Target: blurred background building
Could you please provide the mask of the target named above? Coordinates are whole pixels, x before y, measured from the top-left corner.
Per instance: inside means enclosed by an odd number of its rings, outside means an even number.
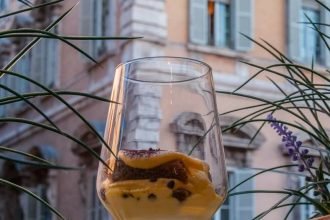
[[[216,90],[232,91],[248,79],[257,70],[239,62],[242,60],[264,66],[276,63],[275,59],[264,50],[240,34],[241,33],[256,39],[264,39],[297,62],[308,65],[315,59],[315,68],[321,69],[330,66],[330,57],[328,52],[315,31],[299,23],[305,20],[304,14],[308,15],[316,22],[330,23],[330,16],[313,0],[181,0],[177,1],[165,0],[81,0],[78,6],[53,29],[54,33],[65,35],[126,36],[142,36],[142,39],[126,41],[86,41],[74,42],[97,60],[98,64],[91,62],[74,49],[56,40],[48,39],[41,39],[37,45],[16,63],[13,70],[29,76],[54,90],[79,91],[108,98],[111,92],[115,66],[130,59],[151,56],[173,56],[188,57],[204,61],[212,66]],[[64,137],[50,131],[26,124],[18,123],[0,123],[0,141],[1,145],[26,151],[62,165],[85,167],[83,171],[47,170],[0,160],[0,173],[1,177],[26,186],[56,207],[67,219],[78,220],[101,220],[110,219],[98,200],[95,187],[97,162],[86,150]],[[249,144],[249,140],[259,127],[250,125],[240,130],[226,133],[223,138],[225,147],[230,185],[234,185],[257,171],[243,168],[267,168],[290,163],[290,159],[281,146],[280,140],[270,128],[265,127],[253,142]],[[54,98],[44,96],[30,101],[36,105],[61,128],[97,151],[100,150],[101,145],[97,138],[71,110]],[[0,207],[0,220],[48,220],[57,218],[48,210],[26,194],[4,187],[0,187],[1,196]],[[283,196],[279,194],[246,194],[248,195],[230,197],[216,214],[214,220],[228,220],[249,219],[270,207]],[[38,28],[43,29],[77,2],[73,0],[66,0],[61,3],[0,20],[2,28]],[[65,95],[65,99],[91,123],[99,133],[103,135],[108,107],[108,103],[82,96]],[[303,184],[303,178],[275,173],[267,173],[243,185],[239,190],[270,189],[283,189]],[[3,105],[0,109],[0,116],[5,117],[16,116],[43,123],[49,123],[26,103],[18,102],[13,104]],[[269,100],[274,100],[282,96],[271,82],[265,79],[256,79],[240,91]],[[0,65],[3,66],[21,50],[32,38],[13,37],[0,39]],[[222,112],[257,103],[242,98],[217,94],[218,109]],[[6,75],[0,79],[1,83],[20,93],[31,92],[39,92],[43,90],[28,82]],[[0,9],[2,14],[27,6],[15,0],[0,0]],[[313,210],[307,205],[296,207],[291,219],[298,220],[307,219]],[[179,119],[173,118],[173,123],[179,122],[191,127],[193,114],[188,112]],[[233,114],[221,117],[221,126],[225,128],[241,115]],[[269,215],[266,219],[283,219],[288,209],[282,208]],[[196,136],[186,133],[183,129],[178,131],[187,143],[196,140]],[[1,98],[13,94],[1,88],[0,93]],[[298,134],[306,144],[311,143],[306,135]],[[157,136],[149,135],[150,142],[157,142]],[[282,88],[289,88],[288,84],[279,82]],[[35,4],[45,3],[45,0],[35,0]],[[282,120],[290,120],[284,114]]]

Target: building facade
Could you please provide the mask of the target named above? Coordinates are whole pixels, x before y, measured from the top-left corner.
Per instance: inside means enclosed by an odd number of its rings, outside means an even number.
[[[21,59],[13,66],[13,71],[26,75],[54,90],[84,92],[107,98],[110,96],[115,68],[118,64],[135,58],[155,56],[174,56],[187,57],[204,61],[212,67],[216,90],[232,91],[246,81],[257,70],[239,62],[242,60],[264,66],[272,65],[276,62],[271,55],[244,36],[266,40],[298,63],[311,64],[311,60],[315,59],[315,68],[322,69],[330,66],[330,55],[317,33],[298,22],[306,21],[304,13],[317,22],[330,23],[330,14],[312,0],[204,0],[83,0],[51,31],[64,35],[105,36],[142,36],[142,39],[115,41],[73,41],[80,47],[98,61],[97,65],[67,45],[54,39],[42,39]],[[7,122],[0,124],[0,145],[26,151],[62,165],[83,167],[83,171],[33,169],[29,166],[17,165],[9,161],[0,161],[2,178],[24,185],[54,206],[68,219],[81,220],[111,219],[99,202],[96,193],[96,175],[98,163],[86,150],[61,135],[28,124]],[[270,128],[265,127],[251,144],[249,140],[258,129],[257,125],[248,125],[237,131],[229,132],[223,135],[230,187],[235,185],[257,171],[251,168],[268,168],[290,163],[290,159],[286,153],[281,150],[280,141]],[[2,117],[16,116],[51,125],[44,116],[31,108],[31,104],[38,106],[52,121],[56,126],[80,140],[99,152],[102,145],[95,135],[76,114],[55,98],[46,96],[31,99],[31,103],[18,102],[1,106],[0,113]],[[215,215],[214,220],[228,220],[249,219],[272,206],[276,202],[283,197],[278,194],[247,194],[229,198]],[[27,195],[8,188],[1,187],[5,199],[0,200],[0,220],[15,219],[51,220],[56,218],[51,212]],[[77,2],[71,0],[67,0],[58,4],[7,18],[0,24],[2,28],[45,28]],[[62,97],[86,118],[99,134],[103,136],[109,103],[85,97],[68,94]],[[171,126],[174,140],[184,146],[202,135],[205,128],[197,115],[187,111],[173,118]],[[271,189],[282,189],[303,184],[303,179],[276,173],[266,173],[241,186],[238,190]],[[161,95],[154,94],[136,102],[137,108],[141,108],[141,119],[134,122],[136,132],[146,132],[146,128],[140,125],[146,120],[152,128],[158,128],[161,115],[151,111],[150,104],[156,103]],[[270,100],[281,97],[280,92],[267,79],[256,79],[240,91]],[[33,38],[0,38],[0,63],[2,67]],[[1,84],[21,93],[34,92],[42,92],[41,88],[27,81],[6,75],[0,79]],[[236,108],[256,104],[256,102],[232,96],[217,94],[218,109],[222,113]],[[26,6],[15,0],[0,0],[0,9],[2,14]],[[292,219],[305,219],[313,210],[307,205],[295,209]],[[234,113],[220,118],[222,128],[228,126],[241,116]],[[288,209],[284,208],[270,213],[266,219],[283,219]],[[157,135],[150,135],[144,141],[148,144],[158,143]],[[12,92],[0,89],[0,97],[13,96]],[[200,133],[189,133],[190,128],[199,129]],[[285,82],[279,82],[282,87],[290,89]],[[137,92],[145,95],[143,89],[137,88]],[[283,120],[290,120],[289,116],[283,114]],[[47,1],[35,0],[36,5]],[[138,139],[138,134],[133,134],[133,139]],[[310,141],[306,137],[305,144]]]

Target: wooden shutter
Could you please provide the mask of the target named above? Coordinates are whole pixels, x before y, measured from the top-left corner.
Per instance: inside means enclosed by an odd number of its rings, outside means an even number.
[[[321,42],[321,55],[323,63],[325,66],[330,67],[330,52],[325,43],[322,39]],[[325,8],[321,6],[321,23],[324,23],[330,25],[330,12]],[[328,26],[322,25],[321,27],[321,31],[329,36],[330,34],[330,27]],[[330,0],[323,0],[323,2],[326,6],[330,7]],[[330,39],[326,38],[325,39],[326,41],[330,48]]]
[[[252,37],[253,33],[253,10],[254,4],[253,0],[233,0],[231,6],[231,16],[232,30],[233,46],[235,50],[242,51],[247,51],[251,49],[252,47],[252,41],[251,41],[240,34],[242,33],[248,36]]]
[[[116,22],[117,18],[116,1],[114,0],[109,0],[108,2],[107,0],[108,13],[106,25],[106,35],[109,36],[116,36]],[[116,41],[105,41],[107,49],[114,51],[116,47]]]
[[[13,71],[26,76],[30,73],[30,58],[29,54],[24,54],[26,55],[22,56],[20,60],[14,65],[13,70]],[[29,82],[23,79],[18,77],[14,77],[14,87],[12,87],[16,92],[20,93],[24,93],[28,92]],[[25,105],[26,103],[23,101],[19,102],[17,102],[14,104],[15,108],[19,108]]]
[[[94,28],[95,26],[95,31],[94,35],[97,36],[101,36],[103,35],[102,30],[103,24],[106,20],[103,8],[104,2],[103,0],[96,0],[95,3],[95,11],[94,13],[95,17]],[[95,41],[93,41],[94,45],[94,51],[93,56],[96,57],[100,55],[103,49],[102,47],[103,42],[99,40]]]
[[[209,32],[208,25],[208,4],[207,0],[190,0],[189,11],[189,32],[190,42],[193,43],[197,44],[206,45],[208,42],[208,30]]]
[[[234,217],[234,219],[253,219],[254,215],[254,194],[242,194],[244,195],[236,196],[234,198],[234,202],[232,203],[232,207],[231,207],[233,212],[231,212]],[[235,184],[236,185],[249,177],[254,174],[252,171],[248,170],[242,170],[236,169],[234,173],[233,177]],[[253,190],[254,188],[254,179],[251,179],[234,190],[237,191],[242,191]]]
[[[46,44],[47,39],[42,39],[33,47],[32,52],[32,58],[31,65],[32,63],[31,72],[31,76],[32,78],[40,83],[44,83],[44,78],[46,62]]]
[[[81,3],[81,33],[83,36],[87,36],[94,35],[93,31],[94,13],[94,4],[95,0],[82,0]],[[83,50],[89,54],[93,56],[93,41],[89,40],[84,40],[86,41],[81,41],[82,45],[81,45]],[[101,0],[97,0],[99,1]]]
[[[302,0],[287,0],[288,12],[287,18],[288,22],[288,30],[287,28],[288,34],[288,50],[289,56],[293,59],[297,61],[301,61],[302,60],[302,56],[300,46],[302,41],[301,37],[301,29],[302,27],[300,23],[301,19]]]
[[[224,36],[226,32],[224,25],[223,20],[221,16],[224,12],[221,10],[220,3],[216,2],[215,4],[214,19],[214,32],[215,44],[217,47],[221,47],[225,46],[225,38]]]
[[[47,39],[45,47],[46,52],[45,63],[46,61],[45,71],[44,75],[45,73],[44,83],[46,86],[53,87],[55,86],[56,79],[57,79],[59,63],[59,43],[57,40],[53,39]]]

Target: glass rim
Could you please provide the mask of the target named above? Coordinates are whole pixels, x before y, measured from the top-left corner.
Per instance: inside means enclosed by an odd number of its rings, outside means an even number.
[[[143,57],[129,60],[125,62],[118,64],[115,69],[116,70],[127,65],[137,63],[143,61],[162,59],[169,59],[187,61],[205,67],[206,69],[205,73],[202,73],[201,75],[187,79],[183,80],[159,81],[149,81],[133,79],[128,77],[125,77],[125,79],[132,81],[147,83],[160,83],[164,84],[171,83],[179,83],[193,81],[204,77],[212,73],[212,69],[211,66],[204,62],[196,59],[186,57],[174,56],[150,56],[148,57]]]

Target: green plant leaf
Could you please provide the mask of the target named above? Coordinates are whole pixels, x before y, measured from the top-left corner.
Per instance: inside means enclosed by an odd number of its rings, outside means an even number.
[[[15,76],[26,80],[36,85],[49,93],[60,101],[66,106],[76,115],[83,121],[86,125],[97,137],[109,151],[116,159],[116,156],[111,149],[108,144],[103,138],[89,122],[73,107],[68,103],[60,96],[56,94],[56,93],[49,89],[45,86],[30,78],[25,76],[11,71],[5,70],[0,70],[0,72],[2,72],[6,74]]]
[[[89,147],[83,142],[69,134],[58,130],[50,126],[43,124],[39,123],[29,120],[21,118],[12,118],[8,117],[6,118],[0,118],[0,123],[3,122],[15,122],[20,123],[27,124],[47,130],[51,131],[69,139],[70,140],[78,144],[84,148],[90,153],[97,159],[105,166],[110,169],[111,169],[108,165],[99,155],[99,154]]]
[[[2,178],[0,178],[0,184],[7,186],[9,186],[13,188],[23,192],[26,193],[31,196],[44,205],[49,209],[56,215],[61,219],[66,219],[61,214],[48,203],[37,195],[23,187],[9,181]]]
[[[55,4],[57,4],[64,1],[65,0],[55,0],[57,1],[52,1],[42,4],[41,4],[27,8],[26,8],[12,12],[2,15],[0,15],[0,19],[3,18],[19,14],[20,13],[26,12],[29,11],[40,8]]]

